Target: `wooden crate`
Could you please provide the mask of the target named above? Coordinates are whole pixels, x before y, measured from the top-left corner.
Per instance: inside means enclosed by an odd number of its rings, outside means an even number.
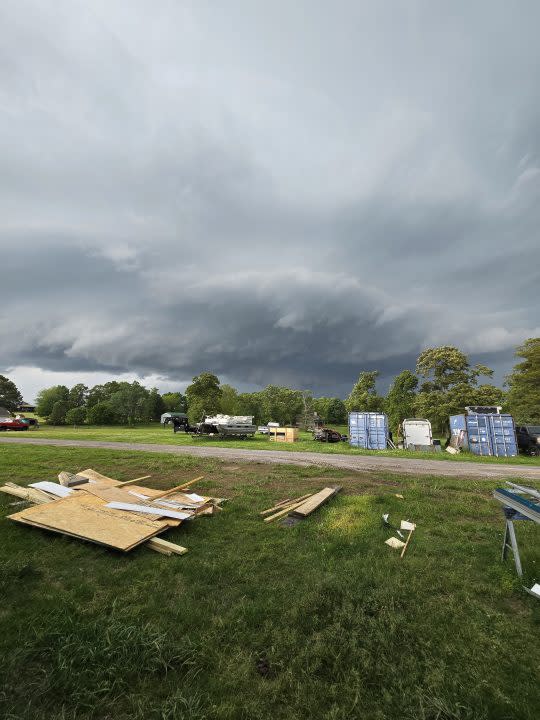
[[[296,442],[298,439],[298,429],[291,427],[270,427],[269,439],[272,441],[277,442]]]

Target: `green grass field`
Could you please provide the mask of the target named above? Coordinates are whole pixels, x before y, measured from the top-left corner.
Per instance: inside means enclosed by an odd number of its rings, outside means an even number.
[[[164,536],[189,548],[187,556],[167,558],[142,547],[126,555],[11,522],[5,516],[23,507],[12,497],[0,494],[1,587],[0,640],[1,665],[0,716],[9,720],[351,720],[516,720],[537,718],[540,705],[540,603],[522,590],[511,561],[499,560],[504,522],[499,504],[491,498],[494,481],[347,473],[327,469],[264,465],[233,466],[200,459],[134,452],[0,445],[0,479],[26,484],[34,480],[54,480],[61,469],[76,471],[89,466],[123,480],[151,472],[155,487],[167,487],[204,472],[197,490],[230,498],[218,516],[203,518],[169,532]],[[344,491],[323,508],[294,528],[262,523],[258,512],[284,497],[315,490],[337,481]],[[527,584],[540,577],[539,528],[531,523],[517,523]],[[407,517],[419,524],[404,560],[383,543],[390,534],[380,523],[384,511],[396,522]]]
[[[384,455],[397,457],[420,458],[424,457],[433,460],[468,460],[475,462],[513,463],[540,466],[540,457],[529,457],[521,455],[513,458],[479,457],[465,452],[455,456],[445,452],[435,453],[415,453],[403,450],[372,451],[353,448],[346,442],[331,444],[317,442],[312,439],[311,433],[301,432],[299,441],[295,443],[276,443],[269,440],[267,436],[259,434],[246,440],[221,440],[207,437],[193,438],[190,434],[180,433],[174,434],[172,427],[154,424],[125,427],[118,426],[98,427],[92,426],[70,427],[63,426],[55,427],[44,424],[35,432],[42,438],[102,440],[113,442],[131,442],[188,445],[197,444],[266,450],[275,450],[295,452],[301,451],[371,455]],[[348,429],[344,426],[335,428],[346,435]]]

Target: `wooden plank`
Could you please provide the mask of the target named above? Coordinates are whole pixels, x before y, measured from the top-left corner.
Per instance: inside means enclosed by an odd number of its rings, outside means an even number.
[[[134,479],[126,481],[118,482],[115,487],[118,487],[133,484],[139,481],[144,480],[151,478],[151,475],[147,475],[139,477],[138,477]]]
[[[308,516],[341,490],[341,487],[326,487],[308,499],[293,511],[295,516],[304,517]]]
[[[413,533],[414,532],[414,528],[412,528],[409,532],[409,534],[401,552],[400,558],[404,558],[403,557],[407,549]]]
[[[156,499],[165,497],[173,494],[182,490],[193,483],[202,480],[205,476],[200,476],[188,482],[157,494],[153,495],[152,500],[156,500]]]
[[[312,495],[311,493],[299,497],[295,499],[290,499],[281,502],[277,504],[273,507],[260,512],[260,515],[266,515],[273,512],[284,508],[302,501],[306,499]]]
[[[187,553],[189,549],[161,538],[155,537],[146,542],[146,546],[155,551],[170,555],[172,554],[183,555]]]
[[[85,539],[126,551],[156,535],[168,526],[167,522],[148,520],[135,513],[121,511],[105,507],[104,501],[90,494],[79,492],[74,496],[49,503],[34,506],[8,517],[15,521],[33,521],[52,531],[73,534]]]
[[[28,501],[37,504],[41,504],[55,501],[57,499],[37,489],[21,487],[13,483],[7,483],[0,487],[0,492],[2,492]]]
[[[296,503],[268,517],[264,518],[264,522],[267,523],[279,518],[289,513],[299,507],[304,503],[304,500]]]

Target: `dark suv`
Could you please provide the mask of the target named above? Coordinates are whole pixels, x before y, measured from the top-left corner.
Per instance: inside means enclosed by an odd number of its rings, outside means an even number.
[[[532,456],[540,455],[540,426],[528,425],[521,426],[516,426],[516,435],[519,451]]]

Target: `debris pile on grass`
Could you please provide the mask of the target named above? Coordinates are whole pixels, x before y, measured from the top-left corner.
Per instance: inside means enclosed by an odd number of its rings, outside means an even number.
[[[143,543],[152,550],[168,555],[186,553],[187,549],[156,536],[170,528],[200,516],[211,515],[220,510],[222,499],[202,496],[189,490],[189,486],[202,479],[202,476],[165,491],[160,491],[138,484],[151,476],[146,476],[122,482],[88,469],[75,475],[65,472],[59,473],[59,483],[44,481],[31,483],[29,487],[22,487],[9,482],[0,487],[0,491],[20,498],[33,505],[7,517],[14,521],[78,538],[127,552]]]

